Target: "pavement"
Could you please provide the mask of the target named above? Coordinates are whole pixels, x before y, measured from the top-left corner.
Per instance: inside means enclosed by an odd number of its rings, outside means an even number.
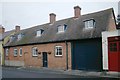
[[[26,67],[12,67],[12,68],[22,69],[31,71],[34,72],[32,71],[38,72],[36,71],[40,72],[38,71],[48,72],[49,70],[50,73],[61,74],[74,75],[86,77],[103,77],[116,78],[120,79],[120,72],[115,72],[103,71],[101,72],[89,71],[75,70],[66,70],[56,69],[42,68]],[[11,67],[7,67],[7,68],[11,68]]]

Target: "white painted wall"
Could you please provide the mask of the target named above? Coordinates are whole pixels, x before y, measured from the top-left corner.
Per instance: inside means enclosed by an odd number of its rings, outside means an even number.
[[[103,65],[103,70],[108,70],[108,43],[107,38],[110,37],[115,36],[119,36],[120,34],[120,30],[117,30],[113,31],[106,31],[102,32],[102,51]]]
[[[12,60],[14,61],[6,60],[5,61],[5,65],[8,66],[24,66],[24,61],[16,61]]]

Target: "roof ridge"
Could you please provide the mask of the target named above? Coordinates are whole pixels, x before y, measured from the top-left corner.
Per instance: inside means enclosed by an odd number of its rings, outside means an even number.
[[[15,31],[14,28],[13,30],[5,31],[4,33]]]
[[[102,10],[96,12],[88,13],[80,16],[84,16],[94,14],[102,12],[106,12],[112,10],[113,10],[113,8],[110,8]],[[34,26],[28,27],[30,28],[22,29],[21,31],[29,29],[40,26],[51,24],[52,23],[43,23],[45,24],[41,24]],[[62,19],[55,21],[55,23],[61,21],[71,19],[75,17],[70,17],[68,18]],[[53,24],[54,24],[54,23],[53,22]]]
[[[90,13],[88,13],[81,16],[84,16],[94,14],[102,12],[112,11],[113,9],[114,8],[110,8],[106,9],[94,12]]]

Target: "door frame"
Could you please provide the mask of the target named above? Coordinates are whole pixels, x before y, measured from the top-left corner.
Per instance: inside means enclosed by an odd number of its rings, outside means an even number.
[[[24,66],[30,66],[29,62],[30,64],[30,56],[28,52],[24,52]]]
[[[120,42],[118,41],[108,41],[108,69],[111,71],[118,71],[118,55],[120,44],[119,46]],[[116,51],[111,51],[110,48],[110,44],[114,44],[115,42],[116,46]],[[114,61],[115,61],[115,62],[114,63]]]
[[[72,57],[71,55],[72,65],[72,69],[74,70],[80,70],[78,69],[76,68],[77,64],[75,64],[76,60],[75,58],[76,58],[75,54],[75,50],[76,44],[80,44],[81,46],[81,43],[85,43],[85,45],[87,41],[87,44],[91,43],[91,44],[95,42],[99,43],[94,45],[98,46],[97,47],[97,52],[96,50],[97,54],[98,55],[99,55],[99,58],[100,59],[95,59],[99,61],[99,65],[98,63],[99,67],[98,65],[97,68],[93,69],[90,68],[90,70],[88,67],[84,67],[80,69],[81,70],[90,71],[102,71],[103,70],[102,67],[102,43],[101,38],[96,38],[94,39],[88,39],[82,40],[72,41],[71,44],[71,49],[72,55],[71,53]],[[84,65],[87,65],[87,59],[86,62],[84,61],[85,62]],[[87,58],[87,55],[84,56],[86,56],[85,59]],[[77,54],[76,53],[76,55],[77,55]],[[81,54],[81,56],[82,56],[82,55]],[[97,63],[96,62],[96,64],[97,64]],[[97,57],[98,57],[98,56],[97,56]]]
[[[44,67],[48,67],[48,56],[47,52],[42,52],[42,66]]]

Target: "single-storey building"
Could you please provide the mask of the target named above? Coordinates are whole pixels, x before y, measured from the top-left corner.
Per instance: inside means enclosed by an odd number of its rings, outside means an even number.
[[[102,36],[101,32],[104,31],[109,31],[116,30],[115,18],[113,9],[112,8],[105,10],[97,12],[81,15],[81,9],[79,6],[75,6],[74,9],[74,17],[69,18],[56,21],[56,15],[53,13],[50,14],[50,22],[42,25],[38,25],[30,28],[24,29],[12,36],[10,42],[4,46],[5,52],[5,65],[10,66],[23,66],[30,67],[28,66],[39,67],[44,67],[62,69],[66,70],[67,69],[92,70],[99,71],[103,70],[102,69]]]

